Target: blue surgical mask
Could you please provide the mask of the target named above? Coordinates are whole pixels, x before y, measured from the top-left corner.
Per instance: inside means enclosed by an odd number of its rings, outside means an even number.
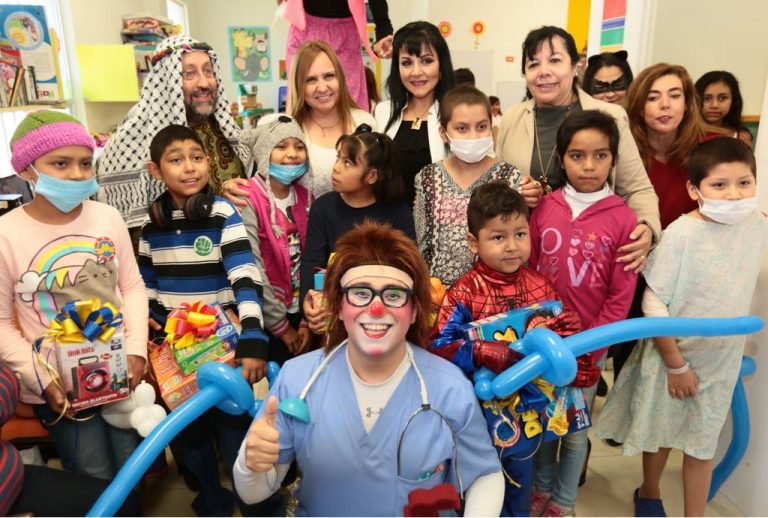
[[[64,213],[68,213],[72,211],[86,199],[98,192],[99,186],[95,176],[88,180],[70,180],[60,179],[43,173],[39,171],[33,166],[30,167],[38,174],[38,179],[33,185],[35,193],[44,197],[59,210]]]
[[[294,165],[286,165],[270,162],[269,175],[282,184],[288,186],[305,174],[307,169],[306,162]]]

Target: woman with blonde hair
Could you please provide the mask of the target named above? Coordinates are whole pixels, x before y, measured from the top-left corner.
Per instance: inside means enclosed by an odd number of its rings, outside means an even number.
[[[361,124],[366,123],[376,130],[376,123],[372,115],[359,108],[351,96],[347,87],[344,71],[333,49],[326,43],[319,41],[308,41],[299,48],[294,58],[294,64],[291,76],[291,115],[299,122],[305,133],[310,161],[314,167],[311,182],[312,194],[316,198],[332,190],[331,183],[332,168],[336,160],[336,143],[343,134],[350,134]]]
[[[299,47],[294,58],[291,74],[290,95],[291,115],[297,120],[304,132],[309,160],[312,165],[312,174],[308,181],[313,199],[332,191],[331,179],[333,166],[336,161],[336,143],[343,134],[351,134],[360,124],[367,124],[375,131],[377,126],[373,116],[359,107],[352,98],[346,84],[344,71],[335,52],[327,43],[320,41],[308,41]],[[225,195],[231,201],[237,205],[244,205],[244,201],[238,197],[247,195],[247,191],[237,188],[233,185]],[[280,115],[265,116],[259,121],[260,125],[269,122]],[[241,179],[236,182],[247,185],[247,180]],[[252,171],[246,171],[248,177]]]

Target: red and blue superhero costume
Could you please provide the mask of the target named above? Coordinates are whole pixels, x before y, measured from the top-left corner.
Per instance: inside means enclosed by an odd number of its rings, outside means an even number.
[[[513,274],[503,274],[492,269],[478,259],[471,270],[456,281],[448,291],[441,305],[433,331],[432,352],[453,362],[469,376],[478,368],[485,367],[497,373],[504,371],[519,359],[519,355],[511,350],[506,341],[468,340],[457,332],[457,324],[463,324],[539,302],[559,299],[553,285],[547,278],[524,266]],[[502,458],[502,464],[508,476],[518,483],[521,487],[508,483],[506,487],[502,516],[528,516],[533,472],[533,454],[522,459]],[[528,321],[528,330],[542,323],[561,336],[568,336],[581,330],[580,320],[576,313],[566,307],[555,317],[540,315]],[[577,386],[582,370],[580,365],[579,374],[573,384]]]

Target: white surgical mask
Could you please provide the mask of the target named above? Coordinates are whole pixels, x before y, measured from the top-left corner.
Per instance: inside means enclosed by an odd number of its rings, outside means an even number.
[[[492,151],[493,145],[493,136],[474,139],[449,139],[451,152],[461,161],[469,163],[475,163],[479,162]]]
[[[718,223],[729,225],[735,224],[742,221],[757,210],[757,197],[745,198],[737,200],[731,200],[711,199],[703,197],[697,189],[699,196],[699,209],[701,214]]]

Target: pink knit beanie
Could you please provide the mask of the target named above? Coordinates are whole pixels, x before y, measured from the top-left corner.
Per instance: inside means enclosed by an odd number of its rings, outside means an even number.
[[[30,113],[20,122],[11,139],[10,144],[12,156],[11,161],[14,170],[18,173],[24,170],[39,157],[57,149],[68,146],[83,146],[93,150],[95,145],[93,139],[82,124],[75,118],[65,113],[49,110],[41,110]]]

